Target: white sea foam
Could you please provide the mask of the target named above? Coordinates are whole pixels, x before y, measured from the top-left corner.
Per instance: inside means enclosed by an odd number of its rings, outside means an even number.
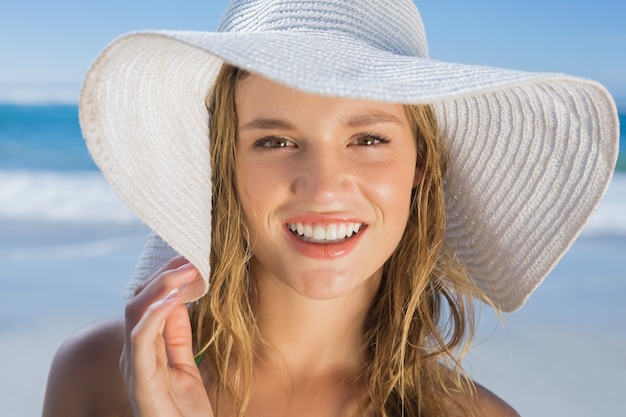
[[[584,230],[582,235],[603,235],[626,236],[626,174],[618,171],[614,176],[606,195]]]
[[[117,223],[126,224],[138,222],[137,218],[117,196],[99,172],[93,171],[67,172],[9,171],[0,171],[0,219],[56,221],[60,222]]]
[[[99,172],[87,171],[63,173],[58,172],[16,171],[0,171],[0,219],[33,220],[94,223],[115,223],[124,224],[135,223],[139,221],[111,189]],[[603,235],[626,236],[626,173],[616,173],[606,196],[584,231],[583,235]]]

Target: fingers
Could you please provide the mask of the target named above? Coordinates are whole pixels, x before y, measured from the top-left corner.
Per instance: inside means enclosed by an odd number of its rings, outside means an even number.
[[[164,298],[149,305],[144,313],[137,322],[131,325],[127,322],[124,347],[120,361],[120,368],[125,378],[128,387],[134,387],[137,383],[136,374],[145,375],[147,371],[150,375],[155,372],[159,362],[164,358],[159,352],[164,344],[162,335],[164,324],[168,317],[180,304],[180,293],[175,289]]]
[[[171,311],[164,324],[163,331],[163,335],[168,366],[172,368],[188,372],[197,371],[197,367],[194,359],[193,350],[191,325],[188,311],[184,304],[184,300],[182,291],[177,294],[180,298],[178,301],[179,307]]]
[[[181,416],[175,404],[175,398],[171,398],[171,389],[175,387],[172,383],[171,374],[166,351],[166,340],[163,336],[163,329],[173,312],[181,308],[186,311],[179,291],[175,289],[165,297],[149,305],[143,315],[132,329],[126,333],[129,342],[125,344],[121,363],[131,406],[133,410],[133,415],[140,416],[152,416],[157,415],[170,416]]]
[[[188,312],[184,302],[184,286],[199,276],[198,270],[184,258],[180,257],[172,260],[137,290],[134,298],[127,304],[125,315],[126,323],[124,348],[120,360],[120,368],[124,377],[133,413],[138,416],[152,416],[156,415],[171,416],[204,415],[212,409],[202,382],[202,378],[193,358],[191,325]]]
[[[177,257],[173,258],[169,261],[147,280],[138,286],[134,291],[134,296],[138,295],[143,289],[163,273],[170,270],[176,269],[189,262],[182,256]]]
[[[129,334],[130,346],[131,346],[130,359],[131,360],[136,372],[152,372],[156,366],[167,364],[167,360],[164,354],[165,350],[165,341],[163,337],[163,331],[165,323],[174,310],[181,306],[182,303],[179,291],[175,289],[164,298],[155,302],[149,306],[144,314],[139,321],[132,329]]]
[[[197,269],[183,258],[175,258],[149,280],[137,291],[135,296],[126,304],[126,320],[127,324],[135,324],[147,309],[150,304],[165,297],[170,292],[193,280],[198,274]]]
[[[136,340],[131,339],[137,334],[145,335],[152,342],[145,342],[154,345],[154,341],[157,336],[161,338],[166,317],[178,306],[185,310],[181,313],[187,314],[178,288],[191,281],[197,276],[198,272],[193,266],[182,257],[178,257],[169,262],[163,269],[152,277],[126,306],[125,313],[125,343],[120,364],[120,368],[125,375],[129,374],[132,361],[131,357],[137,349],[137,341],[141,344],[144,340],[141,336],[137,336]],[[154,332],[154,326],[159,326],[158,331]],[[178,319],[179,324],[185,320]],[[146,325],[148,330],[144,332]],[[154,359],[154,354],[150,356]]]

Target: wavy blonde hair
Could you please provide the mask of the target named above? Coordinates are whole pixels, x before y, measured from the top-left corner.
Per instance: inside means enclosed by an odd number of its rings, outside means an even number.
[[[447,156],[432,107],[423,105],[406,105],[406,111],[415,131],[418,159],[422,172],[419,184],[412,193],[410,217],[399,245],[384,266],[381,286],[368,315],[363,340],[363,376],[369,392],[361,410],[371,407],[377,416],[435,416],[455,414],[472,416],[477,414],[475,388],[462,371],[460,361],[470,342],[474,329],[473,299],[487,299],[473,281],[467,271],[448,250],[444,242],[445,210],[443,187]],[[239,416],[243,416],[249,402],[254,369],[255,354],[253,340],[259,340],[251,300],[255,292],[248,273],[251,255],[238,197],[236,178],[236,125],[235,93],[237,82],[248,74],[235,67],[225,64],[218,75],[214,89],[207,99],[207,107],[210,113],[211,159],[213,170],[213,195],[211,267],[211,291],[204,298],[189,306],[197,353],[210,360],[217,376],[219,389],[223,389]]]

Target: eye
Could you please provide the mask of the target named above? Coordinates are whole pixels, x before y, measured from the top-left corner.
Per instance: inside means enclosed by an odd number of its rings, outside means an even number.
[[[254,143],[254,147],[261,148],[269,148],[274,149],[276,148],[295,147],[295,143],[286,138],[278,136],[269,136],[258,140]]]
[[[386,138],[382,136],[375,134],[364,134],[356,137],[353,142],[355,145],[366,146],[373,146],[375,145],[389,143],[390,141]]]

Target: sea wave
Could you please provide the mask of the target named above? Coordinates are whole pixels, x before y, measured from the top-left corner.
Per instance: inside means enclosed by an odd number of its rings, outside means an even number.
[[[583,231],[583,235],[614,236],[626,236],[626,173],[620,172],[616,172],[604,198],[601,202],[598,208]]]
[[[0,220],[14,219],[82,223],[109,223],[128,224],[141,222],[117,196],[99,172],[91,171],[57,172],[19,171],[0,171]],[[604,236],[626,236],[626,174],[617,171],[605,197],[583,232],[583,235]]]
[[[127,224],[139,222],[138,218],[117,196],[99,172],[90,171],[57,172],[51,171],[0,171],[0,219],[31,220],[82,223],[114,223]]]

